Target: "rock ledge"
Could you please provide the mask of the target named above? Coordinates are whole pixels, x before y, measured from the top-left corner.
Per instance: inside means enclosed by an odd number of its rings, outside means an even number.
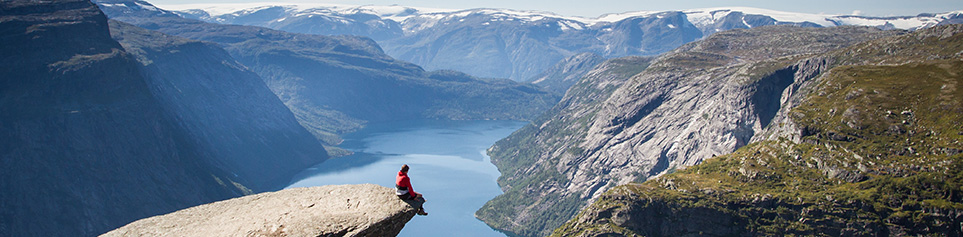
[[[415,215],[415,209],[395,196],[392,189],[372,184],[338,185],[304,188],[297,188],[246,196],[198,206],[167,214],[139,220],[107,233],[101,236],[157,236],[161,235],[180,236],[329,236],[355,235],[372,236],[390,236],[397,235],[408,221]]]

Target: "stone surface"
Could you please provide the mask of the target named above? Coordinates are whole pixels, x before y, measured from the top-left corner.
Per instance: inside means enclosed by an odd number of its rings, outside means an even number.
[[[142,219],[107,233],[102,236],[256,236],[390,236],[397,235],[408,221],[415,215],[415,209],[397,197],[392,189],[372,184],[360,184],[358,185],[337,185],[303,188],[296,188],[247,196],[198,206],[159,216]]]

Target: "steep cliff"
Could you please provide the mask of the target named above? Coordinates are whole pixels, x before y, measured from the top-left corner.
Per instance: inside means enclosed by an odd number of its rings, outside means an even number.
[[[262,193],[198,206],[163,215],[142,219],[107,233],[101,236],[151,236],[162,235],[185,236],[396,236],[416,212],[412,205],[398,198],[393,189],[371,184],[341,185],[288,189],[275,192]]]
[[[628,184],[613,189],[554,233],[559,236],[638,235],[652,236],[705,235],[873,235],[877,236],[930,235],[959,236],[963,220],[963,146],[960,142],[963,138],[963,94],[958,88],[963,82],[963,25],[946,25],[899,36],[870,41],[800,61],[830,61],[823,72],[813,79],[797,104],[783,108],[784,119],[778,122],[788,124],[767,137],[727,155],[709,159],[703,163],[639,184]]]
[[[533,123],[521,128],[508,137],[495,143],[488,151],[494,163],[504,165],[497,165],[501,174],[498,180],[505,193],[488,202],[475,213],[476,217],[497,228],[508,229],[508,224],[516,213],[516,207],[527,207],[537,205],[541,199],[549,200],[552,211],[540,212],[517,219],[516,225],[523,225],[531,229],[551,228],[575,213],[581,205],[577,198],[569,197],[561,200],[559,194],[545,197],[526,196],[551,190],[537,190],[545,180],[563,179],[556,173],[537,170],[540,156],[546,152],[553,151],[575,153],[584,152],[577,149],[566,149],[566,145],[576,143],[589,128],[590,119],[595,116],[606,97],[625,83],[634,75],[645,70],[652,58],[627,57],[609,60],[598,65],[569,90],[565,97],[554,107]],[[516,174],[537,171],[535,177],[521,177],[506,174]],[[528,213],[528,209],[517,213]],[[522,232],[515,229],[516,233]]]
[[[233,59],[227,52],[213,44],[190,40],[147,30],[114,20],[109,22],[112,37],[138,60],[142,72],[152,93],[166,111],[174,115],[178,124],[186,130],[195,146],[211,155],[217,167],[235,173],[236,181],[257,192],[275,190],[288,184],[293,174],[325,160],[328,156],[321,144],[297,122],[294,116],[280,100],[270,91],[261,78]]]
[[[612,187],[634,181],[644,181],[650,177],[695,164],[716,155],[728,154],[747,143],[771,123],[782,106],[781,101],[792,97],[800,85],[806,85],[825,63],[796,64],[798,60],[868,40],[894,35],[901,32],[864,27],[806,28],[783,26],[774,26],[721,32],[703,40],[685,45],[656,59],[641,73],[636,75],[610,93],[585,95],[603,100],[594,104],[560,103],[560,107],[587,108],[582,110],[558,109],[561,113],[545,115],[549,120],[534,124],[529,133],[517,133],[497,143],[492,149],[492,159],[504,174],[499,180],[506,192],[488,203],[479,212],[479,217],[494,227],[529,236],[546,235],[573,215],[575,210],[587,204]],[[560,129],[548,129],[552,123],[561,123]],[[566,122],[575,118],[580,122]]]
[[[228,184],[233,176],[210,165],[202,151],[190,143],[188,136],[153,96],[134,59],[109,35],[107,19],[90,1],[0,1],[0,78],[0,166],[4,169],[0,174],[0,236],[87,236],[99,234],[137,219],[200,204],[232,197],[243,193],[239,188]]]

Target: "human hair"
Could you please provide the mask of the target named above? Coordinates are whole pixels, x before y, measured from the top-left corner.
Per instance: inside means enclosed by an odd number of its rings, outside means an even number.
[[[401,166],[401,172],[406,173],[408,172],[409,168],[410,167],[406,164],[403,164],[402,168]]]

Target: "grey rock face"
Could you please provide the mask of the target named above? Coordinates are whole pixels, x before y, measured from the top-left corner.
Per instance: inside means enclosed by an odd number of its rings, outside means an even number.
[[[416,214],[416,210],[410,205],[396,196],[393,189],[372,184],[338,185],[304,188],[296,188],[247,196],[198,206],[163,215],[142,219],[107,233],[101,236],[156,236],[160,235],[181,236],[393,236],[398,234],[409,220]]]
[[[499,141],[488,151],[495,164],[512,164],[498,166],[502,175],[498,180],[505,193],[489,202],[476,212],[476,217],[496,228],[510,230],[516,234],[527,235],[540,235],[534,231],[559,225],[576,212],[583,201],[572,195],[562,198],[557,195],[546,198],[539,197],[544,192],[560,192],[559,184],[568,182],[553,169],[548,169],[556,160],[540,160],[547,157],[580,155],[586,151],[573,146],[583,139],[591,121],[598,115],[597,111],[613,92],[629,81],[632,76],[644,70],[652,59],[640,57],[626,57],[606,61],[597,66],[573,86],[558,104],[533,123],[522,128],[511,136]],[[533,209],[549,210],[544,212]]]
[[[544,216],[558,216],[560,211],[560,203],[577,201],[582,206],[613,186],[635,181],[643,181],[653,176],[698,163],[715,155],[727,154],[749,143],[754,136],[774,121],[780,121],[776,115],[797,89],[818,73],[820,62],[796,62],[800,56],[826,52],[863,41],[897,34],[872,28],[840,27],[826,29],[790,27],[764,27],[718,33],[704,40],[683,46],[657,59],[642,73],[638,74],[609,94],[588,95],[606,100],[589,107],[591,112],[549,114],[550,120],[539,124],[551,124],[556,120],[589,115],[584,122],[567,125],[573,127],[550,130],[540,129],[523,137],[518,132],[495,145],[504,151],[494,152],[492,160],[503,170],[502,186],[510,190],[488,203],[495,204],[501,199],[512,199],[518,196],[539,197],[533,204],[516,204],[505,209],[521,211],[506,211],[484,220],[496,222],[500,218],[515,219],[519,225],[509,225],[504,228],[525,235],[547,235],[556,225],[537,230],[523,224],[528,220],[536,220]],[[538,145],[514,144],[508,140],[527,141]],[[558,106],[587,107],[581,104],[563,104]],[[532,168],[514,170],[509,168],[519,165]],[[546,178],[545,172],[557,174],[556,178]],[[552,111],[574,111],[566,108]]]

